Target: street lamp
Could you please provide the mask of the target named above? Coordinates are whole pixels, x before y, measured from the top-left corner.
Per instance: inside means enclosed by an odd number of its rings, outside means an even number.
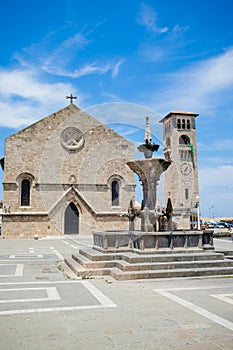
[[[196,196],[196,201],[197,215],[197,229],[200,230],[200,197],[198,196]]]

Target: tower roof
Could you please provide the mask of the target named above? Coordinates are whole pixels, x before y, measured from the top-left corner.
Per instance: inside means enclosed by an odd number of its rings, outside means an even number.
[[[158,122],[162,122],[160,123],[164,122],[167,119],[172,115],[177,115],[192,116],[197,117],[199,114],[192,112],[188,112],[177,110],[169,112],[165,117],[164,117]]]

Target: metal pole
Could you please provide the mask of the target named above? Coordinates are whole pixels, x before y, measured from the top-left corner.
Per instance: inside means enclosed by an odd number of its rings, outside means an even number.
[[[196,196],[196,200],[197,212],[197,228],[198,230],[202,229],[200,227],[200,197],[198,196]]]
[[[201,229],[200,224],[200,203],[197,203],[197,229],[200,230]]]

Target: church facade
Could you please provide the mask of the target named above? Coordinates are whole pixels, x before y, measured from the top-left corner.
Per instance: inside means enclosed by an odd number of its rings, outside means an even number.
[[[32,237],[36,234],[40,237],[50,235],[79,234],[90,234],[93,229],[118,230],[128,229],[128,220],[126,216],[130,201],[134,199],[135,186],[133,173],[125,163],[134,158],[134,145],[130,142],[71,103],[70,105],[7,138],[5,144],[4,171],[4,180],[3,184],[4,194],[3,202],[5,208],[2,219],[2,236],[6,238],[11,237]]]

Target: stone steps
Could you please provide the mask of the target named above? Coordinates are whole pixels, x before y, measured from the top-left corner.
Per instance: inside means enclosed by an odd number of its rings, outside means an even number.
[[[139,255],[131,253],[125,254],[122,260],[124,260],[131,264],[140,263],[145,263],[164,262],[168,262],[189,261],[194,261],[215,260],[224,260],[224,256],[223,254],[202,252],[199,251],[194,253],[189,252],[181,253],[162,254],[148,255]]]
[[[88,276],[90,277],[97,276],[101,276],[110,275],[111,273],[111,269],[107,268],[100,268],[86,269],[84,268],[73,259],[67,258],[64,259],[65,264],[69,267],[74,274],[79,277],[84,277]]]
[[[77,254],[72,254],[72,259],[82,266],[83,267],[87,269],[94,268],[98,269],[101,268],[111,268],[116,266],[116,261],[118,260],[108,261],[92,261],[90,260],[86,257],[80,254],[76,253]]]
[[[176,252],[172,251],[164,253],[160,252],[161,253],[148,254],[142,255],[144,254],[136,254],[131,252],[119,253],[115,254],[109,253],[102,253],[94,249],[80,249],[78,254],[74,254],[84,261],[105,261],[124,260],[130,263],[136,263],[143,262],[148,263],[157,262],[180,261],[207,260],[205,259],[212,260],[224,260],[224,254],[222,253],[208,252],[204,252],[199,250],[186,252]]]
[[[208,268],[185,269],[162,270],[156,271],[147,270],[143,271],[125,272],[121,271],[120,269],[116,268],[111,269],[111,276],[117,280],[126,280],[145,279],[168,278],[183,277],[187,277],[210,276],[216,276],[233,275],[233,265],[232,267]]]
[[[215,252],[219,253],[224,254],[224,256],[228,259],[229,259],[233,260],[233,250],[219,250]]]
[[[204,268],[225,267],[233,267],[232,261],[230,260],[223,260],[221,261],[217,260],[214,260],[210,261],[194,261],[196,262],[190,261],[175,262],[163,263],[155,263],[147,264],[149,263],[137,264],[130,264],[124,261],[117,262],[116,265],[117,268],[123,271],[133,271],[154,270],[165,270],[186,269],[194,269],[202,267]]]
[[[71,258],[66,258],[65,262],[70,269],[79,277],[83,277],[104,276],[109,275],[118,280],[143,279],[156,278],[185,277],[203,276],[224,275],[233,275],[233,261],[225,257],[223,253],[207,252],[201,250],[183,253],[174,252],[162,254],[138,254],[131,252],[123,252],[115,254],[109,253],[102,253],[94,249],[89,248],[79,249],[79,253],[73,254]]]

